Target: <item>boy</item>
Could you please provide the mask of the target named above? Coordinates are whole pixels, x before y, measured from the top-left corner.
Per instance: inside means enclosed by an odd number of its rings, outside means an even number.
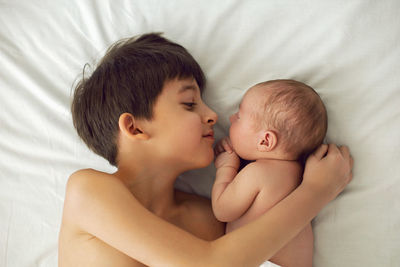
[[[204,167],[213,161],[213,126],[217,120],[217,115],[200,99],[205,83],[204,75],[197,63],[183,47],[156,34],[146,34],[135,38],[121,41],[112,46],[90,77],[85,77],[76,88],[72,105],[73,121],[79,135],[89,147],[119,169],[114,173],[110,174],[88,169],[78,171],[71,175],[68,182],[59,239],[59,266],[191,266],[256,266],[273,255],[304,228],[323,206],[336,197],[351,179],[352,160],[347,147],[322,146],[307,162],[303,183],[294,192],[263,216],[235,232],[224,235],[224,225],[215,219],[208,199],[177,191],[172,187],[178,175],[186,170]]]
[[[215,149],[217,157],[215,163],[217,169],[215,182],[212,193],[212,203],[214,212],[218,220],[227,222],[226,233],[230,232],[255,219],[288,195],[301,183],[302,171],[301,161],[322,144],[327,130],[327,114],[323,103],[317,93],[310,87],[300,82],[292,80],[274,80],[258,84],[250,88],[245,94],[239,107],[239,111],[231,116],[230,137],[222,139],[217,145]],[[304,230],[286,246],[271,258],[271,262],[287,267],[295,266],[302,267],[312,266],[313,244],[313,235],[310,223]],[[244,159],[254,161],[239,171],[239,156]]]

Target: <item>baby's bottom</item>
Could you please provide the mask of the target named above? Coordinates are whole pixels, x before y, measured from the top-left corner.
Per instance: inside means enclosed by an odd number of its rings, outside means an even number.
[[[300,267],[312,267],[313,247],[313,234],[311,224],[310,224],[301,232],[276,254],[269,260],[276,264],[287,267],[293,267],[291,266]]]

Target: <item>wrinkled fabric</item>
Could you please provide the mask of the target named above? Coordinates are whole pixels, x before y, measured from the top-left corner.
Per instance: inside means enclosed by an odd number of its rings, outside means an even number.
[[[87,167],[109,172],[116,170],[103,159],[88,150],[78,137],[72,125],[70,106],[74,83],[81,74],[85,63],[93,66],[111,44],[118,39],[151,31],[164,32],[164,36],[185,46],[201,65],[208,79],[208,84],[203,96],[206,103],[218,113],[219,119],[215,132],[217,139],[228,133],[229,117],[237,108],[243,94],[251,86],[262,81],[280,78],[291,78],[307,83],[319,93],[327,108],[329,120],[327,142],[348,145],[355,160],[354,179],[341,195],[322,210],[313,222],[315,238],[314,267],[400,266],[400,163],[400,18],[400,2],[396,0],[376,1],[369,0],[337,1],[300,0],[242,1],[183,1],[124,1],[54,0],[30,1],[0,0],[0,267],[57,266],[57,240],[67,179],[74,170]],[[211,167],[183,174],[176,186],[209,197],[215,170]]]

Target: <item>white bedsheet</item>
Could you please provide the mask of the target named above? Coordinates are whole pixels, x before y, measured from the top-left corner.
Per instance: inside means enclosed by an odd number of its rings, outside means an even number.
[[[184,45],[194,56],[203,68],[208,78],[204,99],[220,116],[216,131],[218,138],[227,133],[229,114],[235,110],[244,91],[254,83],[277,78],[290,78],[300,80],[313,86],[323,99],[327,107],[329,118],[328,141],[349,146],[355,161],[353,181],[339,197],[322,210],[313,222],[315,237],[314,267],[400,266],[400,0],[375,1],[371,0],[305,1],[274,0],[266,1],[194,1],[130,1],[44,0],[40,1],[0,0],[0,262],[0,267],[57,266],[57,239],[67,178],[75,170],[88,167],[109,171],[114,170],[106,161],[90,152],[78,138],[73,128],[69,109],[73,83],[86,62],[92,63],[101,56],[109,45],[118,39],[151,31],[163,31],[166,37]],[[203,170],[186,173],[180,186],[203,195],[209,195],[214,171],[212,166]]]

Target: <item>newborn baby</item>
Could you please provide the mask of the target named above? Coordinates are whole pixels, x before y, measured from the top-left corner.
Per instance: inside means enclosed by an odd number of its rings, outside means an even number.
[[[327,115],[325,107],[318,94],[310,87],[300,82],[292,80],[272,80],[255,85],[248,90],[241,101],[238,111],[230,117],[231,126],[229,136],[222,139],[215,147],[215,165],[217,169],[215,181],[212,192],[212,203],[215,216],[221,221],[227,222],[226,232],[230,232],[248,223],[267,211],[287,196],[301,183],[303,171],[303,164],[308,155],[321,145],[327,130]],[[284,266],[312,267],[313,245],[313,235],[310,223],[302,232],[270,259],[273,263]],[[239,157],[252,162],[239,171],[240,162]]]

